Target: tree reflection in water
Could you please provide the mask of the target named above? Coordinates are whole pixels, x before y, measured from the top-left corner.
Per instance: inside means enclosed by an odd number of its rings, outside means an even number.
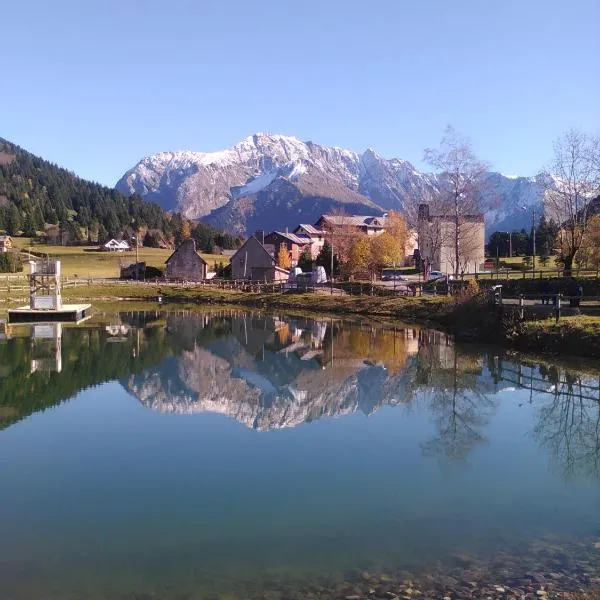
[[[539,369],[539,378],[550,383],[547,393],[551,398],[540,408],[538,421],[533,433],[535,439],[548,450],[553,461],[558,465],[566,479],[585,478],[600,478],[600,379],[596,381],[590,378],[568,371],[561,372],[556,366],[547,367],[543,364]]]
[[[424,400],[436,426],[437,435],[422,445],[422,451],[425,456],[437,458],[442,465],[446,466],[455,461],[464,461],[475,446],[487,441],[483,431],[498,404],[496,399],[482,388],[483,356],[461,353],[446,335],[436,332],[423,331],[419,340],[417,382]]]

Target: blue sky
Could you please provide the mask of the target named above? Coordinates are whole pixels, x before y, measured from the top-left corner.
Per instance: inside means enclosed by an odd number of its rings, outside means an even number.
[[[280,133],[360,151],[373,146],[382,156],[406,158],[422,169],[423,148],[437,145],[447,123],[471,138],[477,154],[501,172],[530,175],[549,162],[553,138],[572,125],[594,133],[600,128],[600,2],[596,0],[203,0],[188,1],[116,0],[32,0],[4,3],[0,11],[3,53],[0,101],[0,135],[87,178],[111,185],[143,156],[157,151],[186,149],[205,151],[222,149],[257,131]]]

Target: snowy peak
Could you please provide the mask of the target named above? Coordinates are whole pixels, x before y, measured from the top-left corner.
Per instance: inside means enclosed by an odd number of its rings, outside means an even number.
[[[361,154],[335,146],[328,147],[310,141],[304,142],[295,137],[265,133],[257,133],[224,150],[212,152],[163,152],[144,158],[121,178],[116,187],[126,194],[137,193],[169,210],[177,210],[189,218],[201,218],[215,225],[243,233],[251,232],[255,228],[278,228],[294,225],[300,217],[307,223],[317,219],[320,211],[343,208],[347,211],[376,213],[391,210],[408,211],[408,198],[431,198],[440,193],[443,182],[437,175],[419,172],[410,162],[397,158],[385,159],[370,147]],[[529,178],[488,173],[483,199],[489,208],[485,218],[489,229],[526,226],[527,217],[520,207],[527,206],[543,207],[543,187],[537,177]]]

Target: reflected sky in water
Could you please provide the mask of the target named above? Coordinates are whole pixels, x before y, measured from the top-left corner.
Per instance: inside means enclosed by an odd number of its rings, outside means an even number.
[[[60,596],[117,597],[141,591],[172,597],[260,587],[278,576],[305,578],[357,568],[424,570],[461,552],[492,555],[498,548],[523,549],[540,539],[575,540],[599,536],[600,378],[596,375],[541,362],[508,359],[500,350],[457,345],[442,333],[407,327],[386,329],[366,323],[227,312],[206,313],[121,313],[75,327],[16,327],[0,331],[0,464],[2,479],[0,537],[0,597],[36,598],[42,589]]]

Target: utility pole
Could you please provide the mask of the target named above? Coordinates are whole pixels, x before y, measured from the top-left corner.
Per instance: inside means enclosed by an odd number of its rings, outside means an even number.
[[[332,228],[331,243],[331,251],[330,272],[330,294],[333,295],[333,282],[334,260],[334,252],[333,237],[334,233]]]
[[[532,209],[533,241],[533,248],[532,267],[534,276],[535,276],[536,256],[536,236],[535,213],[535,208]]]

